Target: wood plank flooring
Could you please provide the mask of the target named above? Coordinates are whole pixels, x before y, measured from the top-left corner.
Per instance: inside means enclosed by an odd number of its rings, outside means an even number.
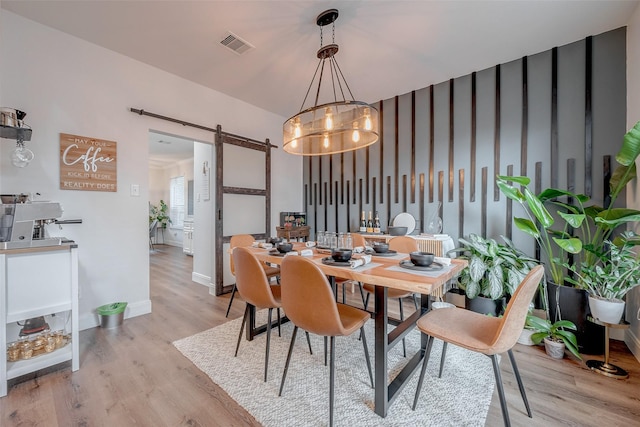
[[[125,320],[119,329],[108,330],[96,328],[80,332],[80,370],[72,373],[68,363],[11,381],[8,396],[0,399],[0,426],[258,426],[257,422],[176,350],[171,342],[224,323],[229,296],[216,297],[209,294],[207,288],[191,281],[192,258],[184,255],[180,248],[159,245],[151,255],[151,297],[154,313]],[[602,426],[640,426],[640,365],[622,342],[613,342],[611,362],[628,370],[631,378],[624,380],[611,379],[590,371],[584,363],[567,357],[560,362],[548,358],[542,348],[516,345],[515,353],[533,412],[533,420],[527,417],[508,358],[503,356],[501,366],[512,426]],[[498,397],[495,391],[487,419],[486,426],[499,426],[503,424]],[[238,300],[232,308],[229,318],[241,317],[244,305]],[[346,293],[352,303],[361,304],[358,290]],[[408,299],[404,309],[409,313],[413,305]],[[461,406],[474,404],[466,401]]]

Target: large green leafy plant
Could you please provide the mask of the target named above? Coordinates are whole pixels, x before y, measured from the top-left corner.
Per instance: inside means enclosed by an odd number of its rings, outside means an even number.
[[[610,179],[610,201],[607,207],[601,207],[596,205],[584,206],[589,200],[588,196],[554,188],[547,189],[536,195],[528,188],[530,178],[522,176],[497,176],[497,184],[504,195],[522,205],[527,217],[513,218],[516,227],[534,238],[549,261],[547,266],[552,280],[562,286],[566,273],[567,254],[575,254],[574,265],[585,263],[589,266],[597,266],[606,250],[605,242],[610,239],[612,233],[617,226],[640,220],[640,210],[613,207],[616,199],[629,182],[637,177],[635,162],[640,153],[640,121],[624,136],[622,146],[615,158],[618,165]],[[546,207],[553,207],[551,213]],[[555,217],[552,212],[558,213]]]
[[[496,300],[508,295],[512,295],[527,274],[538,262],[516,248],[510,240],[504,237],[505,244],[501,244],[492,239],[486,239],[474,234],[470,234],[467,239],[459,238],[459,243],[464,246],[448,252],[460,253],[460,259],[467,259],[469,263],[468,268],[463,270],[459,276],[459,285],[465,292],[467,297],[472,299],[478,296],[483,296]]]

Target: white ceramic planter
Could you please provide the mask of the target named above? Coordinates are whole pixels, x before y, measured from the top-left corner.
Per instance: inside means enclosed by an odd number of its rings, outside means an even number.
[[[605,299],[600,297],[589,295],[589,305],[592,316],[602,322],[613,324],[619,324],[624,313],[625,303],[623,300],[613,299],[615,300]]]
[[[544,338],[545,349],[547,354],[551,357],[555,359],[562,359],[564,356],[565,344],[562,342],[557,342],[547,338]]]
[[[532,329],[528,329],[524,328],[521,333],[519,338],[517,342],[521,344],[530,346],[534,345],[534,343],[531,339],[531,335],[536,332]]]

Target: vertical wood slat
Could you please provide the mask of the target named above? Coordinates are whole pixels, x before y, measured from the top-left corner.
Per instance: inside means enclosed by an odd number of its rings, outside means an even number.
[[[428,171],[429,175],[429,203],[433,203],[434,197],[434,167],[435,140],[434,119],[435,115],[434,110],[434,86],[430,84],[429,89],[429,149],[429,167]]]
[[[340,153],[340,203],[344,205],[344,182],[345,178],[344,173],[344,153]],[[347,199],[348,201],[348,196]]]
[[[425,196],[424,192],[425,190],[425,174],[421,173],[419,176],[419,210],[420,228],[420,232],[425,232]]]
[[[473,72],[471,76],[471,132],[470,139],[471,137],[470,146],[470,175],[469,179],[470,183],[470,202],[475,202],[476,174],[476,153],[477,149],[476,136],[476,114],[477,110],[476,108],[477,104],[476,93],[476,72]]]
[[[313,157],[315,156],[311,156],[308,158],[308,162],[309,174],[308,173],[309,180],[308,184],[309,188],[309,191],[311,192],[313,181]],[[309,200],[309,206],[311,206],[313,202],[312,198],[310,193],[310,195]]]
[[[592,105],[592,57],[593,53],[592,48],[592,36],[586,37],[585,56],[585,134],[584,147],[585,161],[584,191],[587,196],[591,197],[593,191],[592,187],[593,173],[592,169],[593,155],[593,128]]]
[[[536,162],[535,167],[535,178],[534,190],[536,195],[540,194],[542,190],[542,162]],[[535,258],[540,261],[541,258],[541,249],[537,242],[534,242],[535,245],[534,250]]]
[[[378,141],[379,149],[379,166],[380,188],[380,203],[384,203],[384,187],[383,183],[384,171],[384,137],[383,139],[384,131],[384,117],[383,102],[381,99],[379,102],[379,143]]]
[[[309,188],[308,184],[304,184],[304,204],[305,206],[310,205],[309,200]]]
[[[513,221],[513,206],[512,208],[513,203],[512,199],[506,197],[506,216],[505,233],[508,239],[512,240],[513,236],[513,227],[512,229]],[[513,169],[514,169],[513,165],[507,165],[507,176],[513,176]]]
[[[575,193],[576,186],[575,184],[576,166],[576,162],[574,158],[570,158],[566,160],[567,172],[566,178],[567,186],[567,190],[570,192]],[[567,257],[567,261],[570,265],[574,265],[574,255],[568,252]],[[574,229],[569,225],[567,231],[570,235],[574,235]],[[568,197],[567,202],[569,204],[573,204],[574,200],[573,197]],[[573,272],[569,271],[568,273],[571,278],[573,278]]]
[[[368,145],[365,149],[365,172],[366,194],[366,203],[369,204],[370,187],[369,184],[370,178],[369,159],[370,161],[369,152],[369,147]]]
[[[316,234],[317,236],[318,226],[317,210],[318,202],[318,193],[317,189],[318,185],[317,183],[314,183],[313,188],[313,205],[314,225],[314,234]]]
[[[407,175],[403,173],[402,178],[402,212],[407,212]]]
[[[374,213],[375,213],[379,212],[377,210],[376,183],[377,179],[378,178],[374,177],[372,179],[372,209]]]
[[[387,210],[387,224],[388,226],[391,222],[391,204],[392,206],[391,199],[391,176],[387,176],[387,204],[386,202]]]
[[[527,176],[528,148],[528,60],[526,56],[522,58],[522,108],[521,141],[521,145],[520,149],[521,153],[520,160],[520,176]]]
[[[444,201],[444,171],[439,171],[438,174],[438,202],[439,200],[441,207]]]
[[[487,228],[487,203],[488,171],[488,167],[482,167],[481,172],[481,234],[482,238],[486,238]]]
[[[333,198],[334,193],[333,188],[333,161],[334,155],[330,155],[328,156],[329,160],[329,181],[328,179],[329,186],[328,184],[329,190],[329,204],[333,204],[334,203]]]
[[[340,221],[339,209],[339,205],[337,201],[337,197],[338,187],[339,182],[335,180],[334,184],[336,197],[334,205],[335,222],[336,226],[336,231],[339,232],[340,230],[340,226],[339,219]]]
[[[320,205],[324,204],[323,203],[323,188],[324,186],[324,191],[326,191],[326,183],[323,182],[322,175],[323,175],[322,170],[322,160],[324,156],[316,156],[318,159],[318,164],[319,176],[318,181],[320,185],[319,188],[319,197]]]
[[[323,196],[324,198],[324,230],[328,230],[328,211],[327,194],[328,196],[327,187],[327,182],[323,182],[320,188],[324,187],[324,191],[321,196],[321,200]]]
[[[550,158],[550,186],[553,188],[558,188],[558,109],[557,90],[558,70],[557,47],[552,48],[552,63],[551,96],[551,113]]]
[[[347,229],[348,231],[351,225],[351,203],[349,203],[350,197],[350,182],[348,179],[346,182],[346,196],[348,203],[347,201],[346,207],[347,225]]]
[[[464,206],[465,202],[464,195],[464,186],[465,178],[464,169],[459,169],[458,178],[459,178],[458,193],[458,236],[463,238],[464,234]]]
[[[357,181],[356,176],[356,156],[354,152],[351,153],[352,161],[352,181],[354,186],[353,197],[353,204],[356,204],[356,193],[355,186]]]
[[[360,178],[358,182],[359,188],[359,193],[358,197],[359,203],[359,211],[362,212],[364,211],[363,198],[363,180]],[[355,195],[355,191],[354,189],[354,193]]]
[[[412,91],[411,101],[412,101],[411,105],[412,109],[411,114],[411,185],[410,192],[411,190],[410,201],[412,204],[415,203],[416,181],[416,95],[415,91],[416,90]]]
[[[454,183],[454,80],[452,77],[449,82],[449,135],[448,170],[448,201],[453,203]]]
[[[494,195],[494,201],[500,201],[500,193],[495,176],[500,174],[500,151],[501,119],[501,66],[498,64],[495,71],[495,115],[494,119],[495,123],[494,128],[494,175],[493,179]]]
[[[395,133],[394,144],[395,148],[394,155],[394,197],[395,203],[399,203],[399,96],[395,96]]]

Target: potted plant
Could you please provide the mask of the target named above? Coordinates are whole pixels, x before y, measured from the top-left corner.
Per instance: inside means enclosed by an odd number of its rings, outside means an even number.
[[[171,219],[168,214],[168,207],[166,203],[161,199],[158,206],[150,204],[149,211],[149,220],[150,224],[157,219],[159,228],[166,228],[168,224],[172,223]]]
[[[606,241],[606,252],[599,254],[600,263],[594,265],[583,262],[578,270],[577,265],[565,264],[566,267],[574,273],[575,277],[567,277],[566,280],[578,287],[586,290],[589,294],[589,306],[593,317],[603,322],[614,324],[619,323],[624,313],[625,303],[623,299],[628,292],[640,284],[640,262],[637,255],[631,248],[637,244],[640,237],[631,232],[625,232],[613,242]]]
[[[463,247],[452,250],[448,253],[460,253],[460,258],[469,260],[469,267],[461,272],[459,276],[459,287],[466,292],[466,308],[486,314],[500,315],[506,305],[506,298],[511,296],[527,274],[538,262],[517,249],[509,239],[502,237],[506,244],[501,244],[493,239],[487,239],[475,234],[470,234],[467,239],[458,238]]]
[[[569,254],[573,256],[571,264],[578,266],[596,266],[599,262],[607,241],[611,236],[616,227],[640,220],[640,211],[631,209],[615,207],[616,199],[629,182],[636,178],[635,161],[640,154],[640,121],[624,136],[622,146],[616,156],[618,165],[610,179],[610,198],[605,208],[596,205],[586,206],[589,196],[555,188],[546,189],[536,196],[528,187],[531,180],[527,177],[497,176],[497,184],[504,195],[520,203],[526,214],[527,218],[514,218],[514,223],[518,229],[533,236],[547,260],[547,269],[550,276],[548,298],[548,318],[559,319],[559,313],[576,324],[578,337],[582,345],[589,346],[582,351],[601,353],[604,333],[603,328],[597,327],[587,320],[588,312],[588,294],[581,287],[570,286],[575,284],[564,280],[567,276],[567,266],[570,261]]]
[[[578,349],[577,340],[575,334],[565,329],[576,330],[576,326],[571,321],[565,320],[560,320],[553,323],[546,319],[542,319],[535,316],[528,316],[527,321],[535,332],[530,336],[534,344],[538,344],[544,340],[546,354],[553,358],[560,359],[564,358],[564,348],[568,349],[573,355],[582,360]]]

